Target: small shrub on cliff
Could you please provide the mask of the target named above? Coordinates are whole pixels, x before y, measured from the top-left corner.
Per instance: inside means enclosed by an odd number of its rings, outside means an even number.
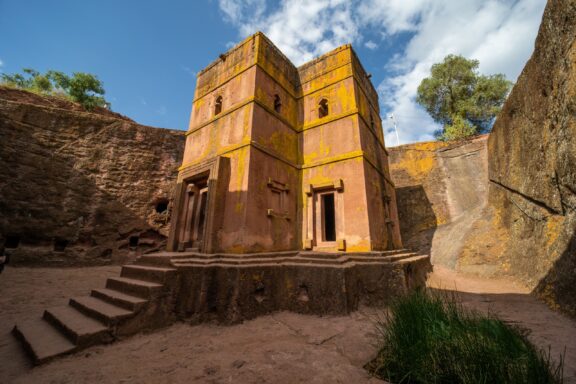
[[[444,140],[448,141],[457,140],[468,137],[473,136],[476,132],[476,128],[470,123],[466,120],[459,116],[454,116],[452,119],[452,123],[444,126],[443,133],[437,138],[440,140]]]
[[[76,72],[70,77],[62,72],[50,70],[43,74],[30,68],[23,69],[24,74],[0,74],[1,80],[4,85],[10,86],[46,95],[63,96],[82,105],[85,109],[90,110],[97,106],[102,107],[109,107],[109,105],[103,97],[105,93],[102,82],[94,75],[80,72]]]
[[[0,74],[3,84],[14,87],[30,90],[36,93],[46,94],[50,94],[53,88],[51,81],[45,75],[41,75],[39,72],[29,68],[24,68],[23,71],[25,75],[19,74]]]
[[[562,383],[562,362],[556,366],[550,359],[550,355],[536,349],[519,329],[512,327],[493,317],[481,315],[464,309],[453,297],[434,295],[422,291],[413,293],[394,302],[385,321],[377,325],[382,338],[382,347],[375,359],[365,366],[374,375],[394,383],[435,383],[439,384],[478,383]]]
[[[506,98],[512,84],[503,74],[498,74],[487,76],[479,74],[477,70],[479,65],[478,60],[469,60],[461,56],[453,55],[447,55],[442,63],[433,64],[430,77],[423,79],[417,90],[417,102],[422,105],[436,122],[443,125],[443,129],[437,132],[436,136],[442,140],[462,139],[471,135],[488,131]]]

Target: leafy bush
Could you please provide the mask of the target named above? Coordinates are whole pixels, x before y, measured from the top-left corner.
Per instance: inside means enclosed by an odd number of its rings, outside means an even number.
[[[72,77],[58,71],[49,70],[44,74],[40,74],[38,71],[28,68],[23,69],[24,75],[20,74],[0,74],[1,80],[4,85],[10,86],[46,95],[63,96],[82,105],[86,110],[91,110],[97,107],[109,107],[110,104],[103,98],[105,91],[102,83],[95,75],[79,72],[75,72]]]
[[[384,321],[378,324],[382,345],[377,357],[365,367],[376,376],[394,383],[502,383],[562,383],[562,359],[558,365],[551,361],[549,352],[545,353],[536,349],[519,329],[508,325],[494,317],[482,315],[465,309],[451,296],[432,295],[420,290],[392,303],[391,310]]]
[[[438,133],[437,139],[443,141],[449,141],[460,140],[471,137],[476,134],[476,128],[469,122],[463,118],[457,115],[452,118],[452,124],[445,124],[443,131]]]

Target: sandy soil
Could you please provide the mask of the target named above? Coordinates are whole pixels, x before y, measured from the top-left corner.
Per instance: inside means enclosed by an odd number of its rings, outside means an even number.
[[[74,269],[22,268],[7,268],[0,277],[0,383],[7,383],[295,383],[372,383],[381,382],[368,376],[362,367],[376,352],[374,324],[380,311],[365,308],[348,316],[332,317],[320,317],[281,312],[229,327],[207,324],[193,326],[182,323],[148,334],[140,334],[110,345],[93,347],[76,354],[40,367],[32,368],[18,343],[9,333],[16,319],[40,315],[45,307],[64,304],[70,296],[87,294],[91,288],[103,286],[106,277],[118,274],[119,266]],[[486,280],[465,276],[440,267],[436,267],[430,279],[430,286],[448,289],[458,288],[463,303],[479,310],[496,312],[507,321],[529,328],[532,340],[542,347],[551,346],[553,355],[562,352],[566,345],[565,372],[568,383],[576,381],[576,322],[552,311],[529,295],[523,287],[503,280]]]

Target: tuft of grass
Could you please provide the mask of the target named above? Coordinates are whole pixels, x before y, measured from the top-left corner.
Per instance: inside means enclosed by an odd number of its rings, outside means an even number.
[[[550,359],[550,351],[546,352],[537,349],[520,329],[509,325],[490,315],[486,316],[464,308],[457,300],[454,294],[432,294],[422,290],[411,293],[394,301],[384,320],[377,323],[382,345],[376,358],[367,364],[366,368],[375,376],[394,383],[448,383],[452,384],[485,383],[562,383],[562,356],[558,365]]]

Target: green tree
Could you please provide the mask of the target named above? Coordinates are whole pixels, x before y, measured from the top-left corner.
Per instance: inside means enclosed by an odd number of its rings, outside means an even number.
[[[91,74],[79,72],[75,72],[70,80],[68,92],[72,99],[82,104],[85,108],[90,110],[97,106],[102,107],[106,107],[106,100],[100,95],[104,95],[105,91],[102,84],[98,78]]]
[[[3,84],[6,85],[13,87],[25,89],[30,88],[30,86],[29,79],[25,78],[23,75],[19,74],[9,74],[4,73],[0,74],[2,81]]]
[[[24,68],[23,71],[25,75],[19,74],[1,74],[2,82],[10,86],[26,89],[40,93],[49,94],[52,89],[52,85],[49,79],[35,70],[30,68]]]
[[[506,98],[512,84],[503,74],[498,74],[487,76],[478,73],[479,62],[475,60],[470,60],[458,55],[447,55],[442,63],[434,64],[431,69],[431,76],[426,78],[420,83],[417,93],[417,102],[424,107],[433,119],[444,127],[435,134],[441,140],[452,140],[464,138],[476,134],[488,131]]]
[[[77,102],[84,106],[86,109],[90,110],[97,106],[104,107],[108,104],[102,96],[106,93],[101,82],[95,75],[79,72],[74,72],[72,78],[61,72],[52,70],[47,72],[47,76],[55,85],[58,89],[69,95],[72,100]]]
[[[88,73],[76,72],[71,77],[59,71],[49,70],[44,75],[33,69],[25,68],[22,74],[0,74],[1,79],[3,84],[10,86],[28,90],[32,92],[62,96],[79,103],[88,110],[92,110],[95,106],[104,107],[110,106],[103,97],[105,91],[101,82],[96,76]]]
[[[23,72],[30,76],[29,77],[26,84],[28,89],[30,89],[39,93],[46,94],[50,94],[53,88],[52,84],[46,75],[42,75],[37,71],[33,69],[28,68],[24,68]]]

